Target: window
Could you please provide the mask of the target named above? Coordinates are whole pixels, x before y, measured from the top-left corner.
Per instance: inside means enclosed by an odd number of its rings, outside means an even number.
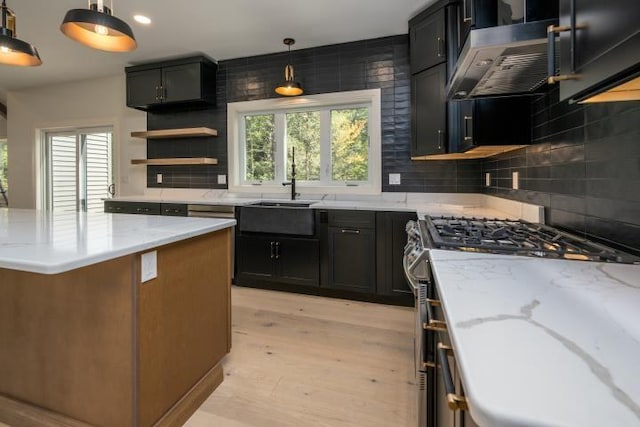
[[[111,197],[113,188],[112,179],[112,129],[81,129],[72,131],[46,133],[45,150],[46,176],[45,195],[46,205],[50,210],[81,211],[103,212],[103,199]]]
[[[381,185],[380,158],[380,91],[376,89],[283,99],[274,99],[233,103],[228,104],[229,130],[229,159],[230,187],[231,191],[272,192],[289,192],[281,183],[291,180],[292,162],[295,158],[296,180],[300,191],[311,193],[339,193],[343,192],[378,193]]]
[[[0,207],[4,207],[8,206],[8,181],[7,183],[8,169],[7,144],[6,140],[0,140]]]

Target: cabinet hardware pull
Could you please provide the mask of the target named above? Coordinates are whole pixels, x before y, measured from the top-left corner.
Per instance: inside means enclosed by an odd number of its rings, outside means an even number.
[[[274,241],[270,242],[270,258],[272,259],[276,258],[275,257]]]
[[[464,139],[465,141],[469,141],[473,140],[473,137],[469,136],[468,135],[468,123],[472,123],[473,117],[471,116],[464,116]]]
[[[460,410],[468,411],[468,406],[467,399],[463,396],[456,394],[455,387],[449,364],[448,356],[454,356],[452,348],[439,342],[437,348],[439,363],[442,368],[443,381],[446,394],[448,408],[453,411]]]
[[[280,244],[279,242],[275,242],[275,259],[279,259],[280,255]]]
[[[341,229],[341,233],[348,234],[360,234],[360,230],[346,229]]]
[[[428,330],[443,332],[447,331],[447,325],[445,321],[435,319],[435,317],[432,311],[431,307],[437,306],[441,306],[441,302],[439,300],[435,300],[427,298],[425,306],[426,310],[426,322],[423,322],[423,329]]]
[[[472,22],[472,15],[471,12],[467,18],[466,14],[467,4],[467,0],[463,0],[463,22]]]
[[[571,1],[570,25],[556,26],[550,24],[547,28],[547,52],[548,56],[547,61],[547,80],[549,84],[553,84],[562,81],[579,79],[581,76],[573,71],[575,71],[576,30],[588,28],[586,24],[576,24],[575,20],[576,16],[575,11],[575,0]],[[568,31],[570,32],[571,44],[571,74],[556,75],[556,63],[555,59],[556,51],[555,41],[556,35]]]
[[[440,150],[442,149],[442,138],[443,132],[439,129],[437,130],[438,136],[438,145],[437,149]]]
[[[166,87],[162,86],[160,86],[161,90],[161,100],[166,100],[167,98],[167,91]]]
[[[160,88],[161,87],[157,86],[155,88],[155,99],[156,101],[160,100],[159,90]]]
[[[443,38],[438,36],[437,39],[437,56],[440,57],[444,57],[444,40]]]

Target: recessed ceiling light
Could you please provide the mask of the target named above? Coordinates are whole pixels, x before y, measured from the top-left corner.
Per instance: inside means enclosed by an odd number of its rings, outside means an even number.
[[[151,23],[151,19],[146,16],[142,15],[135,15],[134,18],[135,21],[142,24],[147,25]]]

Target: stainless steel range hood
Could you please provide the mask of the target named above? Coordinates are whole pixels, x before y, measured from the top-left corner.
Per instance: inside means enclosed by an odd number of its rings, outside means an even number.
[[[460,100],[487,97],[530,94],[547,82],[547,26],[557,24],[558,20],[552,19],[524,23],[471,30],[458,60],[448,91],[447,97],[451,100]]]

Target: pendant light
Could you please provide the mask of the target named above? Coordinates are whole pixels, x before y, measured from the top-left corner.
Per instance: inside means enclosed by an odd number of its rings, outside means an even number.
[[[16,38],[16,23],[15,14],[6,5],[6,0],[3,0],[1,7],[0,48],[0,63],[9,65],[24,66],[40,66],[42,62],[36,49],[33,45]]]
[[[303,94],[303,89],[300,83],[295,80],[294,73],[294,69],[290,62],[290,57],[291,47],[295,42],[295,40],[291,38],[285,38],[283,41],[284,44],[288,46],[288,63],[285,68],[285,81],[278,85],[275,90],[276,93],[283,96],[297,96]]]
[[[105,5],[105,0],[89,0],[89,9],[70,9],[65,16],[60,28],[63,33],[70,38],[80,43],[95,49],[113,52],[128,52],[136,49],[137,43],[129,25],[123,21],[113,16],[113,1],[109,1],[110,7]]]

